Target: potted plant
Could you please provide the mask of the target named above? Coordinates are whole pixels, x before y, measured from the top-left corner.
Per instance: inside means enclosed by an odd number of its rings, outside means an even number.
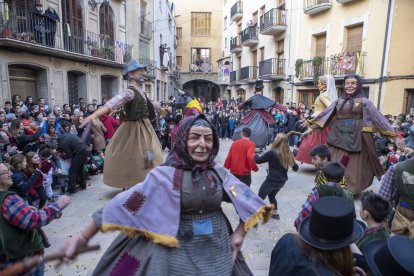
[[[2,30],[2,36],[5,37],[13,37],[15,33],[14,31],[13,24],[11,24],[11,20],[8,20],[6,24],[5,24],[3,29]]]
[[[23,32],[22,34],[21,32],[21,37],[22,37],[24,41],[29,42],[31,42],[33,38],[33,33],[27,32]]]
[[[115,52],[113,47],[109,46],[105,46],[101,48],[102,51],[105,59],[114,60],[115,60],[115,56],[114,54]]]

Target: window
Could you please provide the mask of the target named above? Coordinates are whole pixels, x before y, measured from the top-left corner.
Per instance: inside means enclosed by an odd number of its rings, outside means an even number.
[[[192,48],[192,63],[195,64],[206,63],[210,63],[211,61],[211,49],[207,48]]]
[[[225,30],[227,27],[227,16],[225,16],[223,22],[223,26]]]
[[[224,43],[224,48],[227,48],[227,38],[225,38]]]
[[[314,56],[320,57],[324,57],[326,54],[326,33],[321,33],[323,34],[315,35],[315,54]]]
[[[101,43],[101,47],[107,47],[114,46],[113,39],[114,41],[114,14],[109,4],[102,4],[99,10],[100,25]]]
[[[252,66],[257,66],[257,50],[253,50],[255,51],[252,51],[252,57],[251,55],[252,59],[251,62]]]
[[[277,7],[279,8],[284,5],[285,5],[285,0],[277,0]]]
[[[258,50],[260,51],[260,56],[259,57],[260,61],[263,61],[264,60],[264,56],[265,52],[264,51],[264,47],[262,47]]]
[[[362,40],[363,24],[355,26],[349,27],[347,27],[347,42],[346,51],[351,52],[356,52],[361,51],[362,47]]]
[[[252,15],[252,19],[254,23],[257,23],[258,21],[258,11],[256,10]]]
[[[276,54],[279,55],[283,55],[283,54],[285,51],[285,40],[284,39],[276,41]]]
[[[181,56],[177,56],[176,58],[177,62],[177,66],[181,68],[183,65],[183,57]]]
[[[148,41],[139,39],[139,58],[148,59],[150,59],[150,45]]]
[[[265,5],[264,5],[260,7],[260,16],[264,15],[266,11],[265,10]]]
[[[192,36],[210,36],[211,34],[211,13],[200,13],[195,12],[191,13],[191,32]]]
[[[181,39],[182,37],[182,27],[177,27],[176,29],[176,33],[177,39]]]

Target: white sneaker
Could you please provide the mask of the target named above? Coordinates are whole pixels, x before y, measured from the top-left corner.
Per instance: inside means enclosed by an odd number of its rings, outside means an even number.
[[[219,138],[219,140],[222,140],[222,138]]]
[[[226,140],[229,140],[227,137]]]

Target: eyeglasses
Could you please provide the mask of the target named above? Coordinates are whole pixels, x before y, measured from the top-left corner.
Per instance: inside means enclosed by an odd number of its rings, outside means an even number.
[[[0,177],[2,175],[6,175],[7,174],[8,175],[13,174],[9,171],[1,173],[0,172]]]

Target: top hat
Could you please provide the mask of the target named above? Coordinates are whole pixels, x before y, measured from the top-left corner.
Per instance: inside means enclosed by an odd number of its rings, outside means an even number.
[[[346,247],[347,246],[360,239],[364,233],[363,223],[354,219],[355,210],[354,206],[340,197],[334,196],[327,196],[319,199],[313,204],[311,214],[303,220],[299,227],[299,234],[302,240],[313,247],[323,250],[332,250]]]
[[[263,89],[264,88],[263,81],[264,80],[256,80],[255,89],[257,91],[259,91]]]
[[[414,126],[413,124],[410,128],[410,132],[408,137],[404,139],[406,140],[404,141],[407,147],[414,149]]]
[[[140,63],[136,60],[131,60],[124,68],[122,72],[123,77],[126,81],[128,73],[142,68],[146,69],[146,66]]]
[[[405,236],[395,235],[397,236],[392,236],[386,240],[378,240],[372,241],[367,244],[363,253],[370,268],[374,275],[414,275],[414,265],[412,253],[414,252],[414,241]]]

